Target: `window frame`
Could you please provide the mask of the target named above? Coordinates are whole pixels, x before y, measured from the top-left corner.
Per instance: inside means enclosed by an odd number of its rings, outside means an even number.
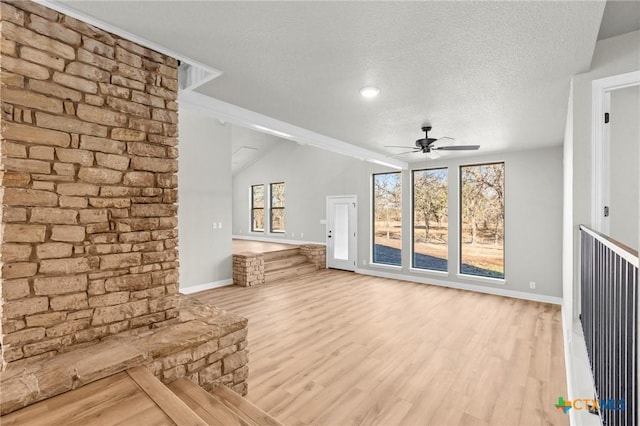
[[[425,272],[445,275],[449,275],[450,270],[449,259],[449,253],[451,229],[449,225],[449,197],[450,181],[449,166],[439,166],[417,169],[411,169],[411,200],[410,207],[411,211],[410,246],[411,251],[410,270],[418,272]],[[447,240],[446,249],[447,253],[446,262],[446,270],[432,269],[415,266],[415,226],[416,222],[415,213],[415,176],[416,172],[427,172],[434,170],[446,170],[446,176],[447,210]]]
[[[281,185],[285,188],[285,184],[284,180],[279,182],[273,182],[269,184],[269,232],[275,234],[286,234],[286,226],[284,226],[282,230],[274,230],[273,227],[274,223],[273,222],[274,215],[273,214],[274,210],[281,210],[283,219],[284,219],[285,215],[285,207],[286,205],[284,195],[283,198],[283,207],[273,207],[273,185]]]
[[[250,226],[251,232],[260,232],[264,233],[265,231],[264,227],[265,217],[265,184],[256,184],[250,186],[251,211],[250,216]],[[255,201],[255,195],[254,188],[258,187],[262,187],[263,197],[263,203],[262,207],[256,207],[254,203]],[[255,210],[262,210],[263,214],[262,213],[263,219],[263,225],[262,229],[254,228],[255,222]]]
[[[376,228],[375,224],[376,220],[376,209],[375,196],[376,198],[375,180],[376,176],[383,175],[390,175],[395,174],[399,176],[400,188],[400,193],[402,198],[402,182],[403,178],[402,171],[392,171],[388,172],[372,173],[371,178],[371,230],[370,235],[372,239],[370,246],[370,263],[378,267],[398,269],[402,268],[403,253],[402,246],[402,234],[404,230],[401,225],[401,239],[400,258],[400,264],[384,263],[376,262],[375,255],[375,243],[376,235],[375,237]],[[404,211],[401,198],[400,208],[401,224],[402,222],[402,216],[404,215]]]
[[[458,277],[473,280],[494,282],[500,284],[506,284],[506,194],[506,161],[494,161],[479,163],[462,164],[458,165],[458,242],[458,252],[457,273]],[[463,258],[462,248],[463,246],[463,197],[462,198],[463,185],[462,172],[464,167],[485,166],[495,165],[500,163],[503,167],[503,196],[504,202],[502,214],[503,214],[503,226],[502,249],[503,272],[501,277],[495,277],[472,274],[462,272]]]

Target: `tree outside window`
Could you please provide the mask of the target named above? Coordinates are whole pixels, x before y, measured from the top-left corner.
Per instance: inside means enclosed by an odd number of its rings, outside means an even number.
[[[285,184],[281,182],[279,183],[271,183],[270,186],[271,201],[270,208],[270,232],[275,233],[285,233]]]
[[[251,231],[256,232],[264,232],[264,185],[251,185]]]
[[[400,172],[373,174],[373,215],[374,219],[373,234],[373,263],[401,266],[402,226],[402,209],[401,176]]]
[[[504,163],[485,164],[464,166],[460,166],[461,218],[461,228],[460,237],[461,259],[460,272],[464,274],[496,278],[504,278],[504,199]]]
[[[412,172],[413,204],[413,249],[412,266],[415,268],[440,271],[448,271],[448,170],[444,168],[424,170],[416,170]]]

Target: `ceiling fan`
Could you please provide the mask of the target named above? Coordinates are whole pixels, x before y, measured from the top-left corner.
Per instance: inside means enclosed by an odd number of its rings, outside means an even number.
[[[478,145],[458,145],[434,146],[435,143],[446,140],[454,141],[454,139],[450,137],[432,138],[428,138],[428,132],[433,128],[430,126],[425,126],[421,128],[425,133],[425,137],[415,141],[415,147],[399,146],[384,146],[391,148],[411,148],[411,150],[390,156],[390,157],[394,157],[407,154],[420,152],[428,154],[434,151],[453,151],[474,150],[478,150],[480,146]]]

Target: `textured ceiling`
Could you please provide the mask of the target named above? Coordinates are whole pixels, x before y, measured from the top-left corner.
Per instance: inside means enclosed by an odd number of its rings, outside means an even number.
[[[204,94],[347,142],[388,154],[399,152],[383,145],[412,145],[422,134],[419,127],[427,122],[435,126],[431,136],[452,136],[461,144],[482,144],[481,152],[522,149],[562,144],[570,77],[589,68],[605,3],[600,1],[432,2],[182,2],[129,1],[125,2],[75,1],[64,4],[221,70],[224,74],[197,90]],[[368,84],[381,88],[380,97],[365,101],[357,91]]]
[[[234,175],[253,164],[268,153],[267,152],[277,145],[283,143],[293,144],[293,142],[247,128],[226,124],[232,127],[232,174]]]

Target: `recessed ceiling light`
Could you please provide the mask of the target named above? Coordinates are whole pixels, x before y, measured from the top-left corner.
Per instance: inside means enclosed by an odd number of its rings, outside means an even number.
[[[371,87],[365,87],[360,90],[360,93],[363,97],[368,98],[373,98],[377,96],[380,92],[378,88],[370,86]]]

